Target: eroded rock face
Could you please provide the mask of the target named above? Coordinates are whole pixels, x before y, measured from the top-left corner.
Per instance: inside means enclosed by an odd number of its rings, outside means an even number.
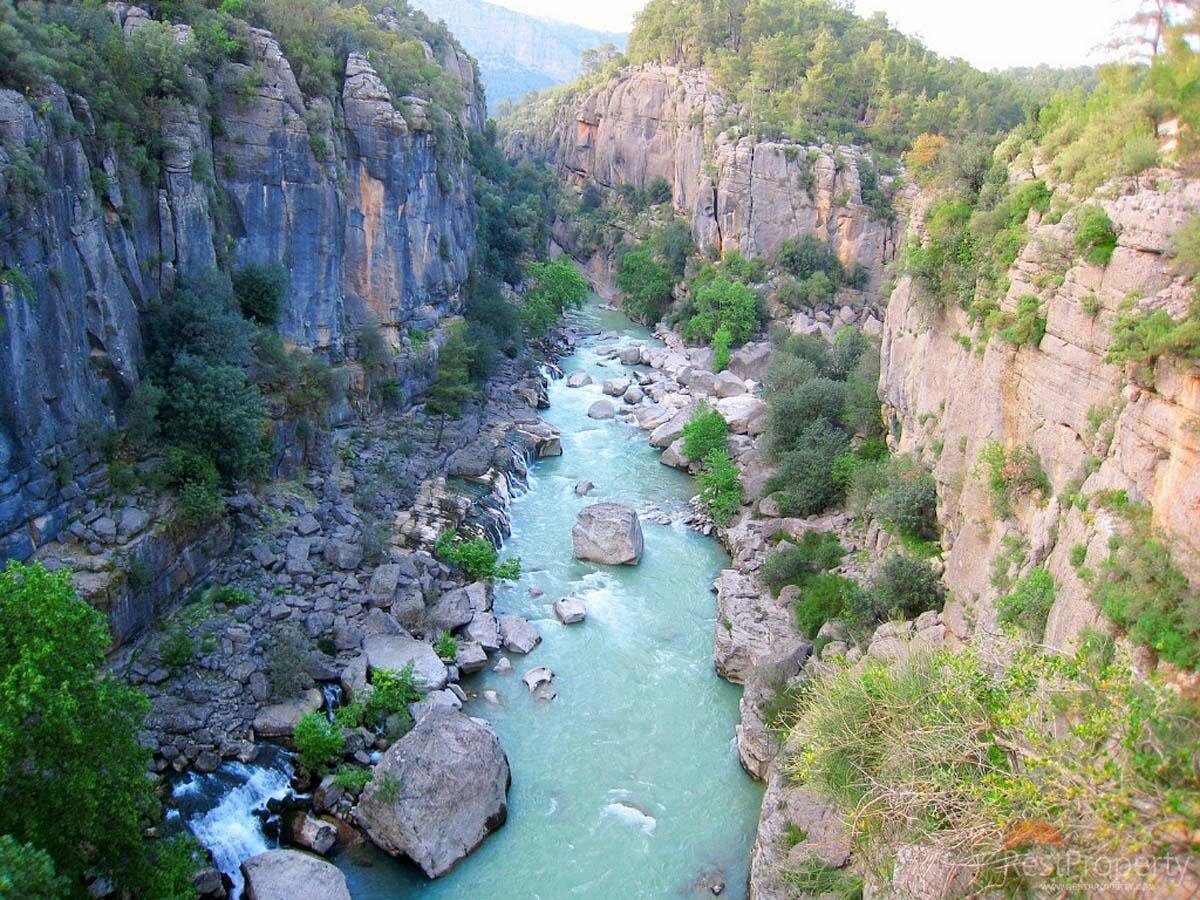
[[[276,849],[255,856],[243,862],[241,869],[246,881],[245,897],[249,900],[350,900],[350,894],[343,874],[332,864],[309,854],[289,849]]]
[[[378,764],[352,815],[374,844],[393,856],[407,856],[430,877],[443,876],[505,821],[507,813],[507,791],[510,779],[507,758],[490,726],[445,706],[433,706],[404,737],[389,749]]]
[[[613,503],[601,503],[586,507],[579,513],[572,535],[575,558],[610,565],[635,565],[640,561],[644,548],[644,540],[637,513],[629,507]]]

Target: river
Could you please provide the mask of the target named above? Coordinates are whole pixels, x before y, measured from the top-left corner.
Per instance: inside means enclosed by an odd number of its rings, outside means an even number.
[[[520,556],[524,571],[520,581],[496,587],[496,611],[521,613],[535,623],[544,640],[528,657],[513,655],[514,670],[506,675],[487,671],[464,682],[468,692],[496,691],[502,705],[475,700],[466,711],[492,721],[513,769],[507,824],[444,878],[429,882],[416,869],[366,847],[340,854],[333,859],[346,875],[354,900],[392,900],[397,897],[559,900],[563,898],[653,898],[710,896],[708,884],[724,882],[724,897],[743,898],[762,790],[740,769],[734,741],[740,689],[717,677],[711,662],[716,605],[710,584],[729,558],[716,541],[698,535],[683,524],[695,486],[686,475],[664,466],[638,427],[618,421],[594,421],[585,416],[589,406],[602,396],[600,382],[626,372],[618,362],[599,357],[597,349],[631,340],[652,341],[650,334],[594,300],[572,318],[580,331],[609,331],[609,337],[585,336],[575,354],[561,361],[565,373],[586,369],[596,383],[581,389],[567,389],[565,379],[552,382],[545,419],[561,431],[564,454],[532,466],[527,491],[514,500],[512,533],[503,554]],[[626,503],[641,511],[646,550],[639,566],[610,568],[574,560],[570,532],[579,509],[598,500]],[[556,700],[536,701],[518,679],[533,666],[549,666],[555,673]],[[588,610],[585,623],[563,627],[554,619],[549,604],[568,593],[582,598]],[[596,484],[591,497],[577,497],[573,488],[583,478]],[[655,522],[654,510],[667,514],[670,524]]]

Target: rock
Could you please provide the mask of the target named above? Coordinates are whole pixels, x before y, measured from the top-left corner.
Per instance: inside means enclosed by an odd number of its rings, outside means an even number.
[[[548,668],[543,666],[539,666],[528,671],[522,678],[522,682],[526,685],[530,692],[534,692],[540,687],[551,683],[555,677],[554,673]]]
[[[508,614],[500,617],[499,622],[500,635],[503,647],[510,652],[525,654],[531,652],[541,640],[540,636],[535,627],[522,617],[514,614]]]
[[[595,420],[609,420],[615,418],[615,407],[609,400],[598,400],[589,407],[587,414],[588,417]]]
[[[365,689],[368,683],[367,676],[367,658],[360,654],[349,661],[342,671],[339,677],[339,683],[345,695],[345,700],[349,702]]]
[[[642,389],[636,385],[632,385],[623,393],[622,398],[625,403],[631,405],[636,405],[641,403],[644,399],[645,395]]]
[[[613,503],[601,503],[585,507],[579,514],[572,533],[574,555],[578,559],[610,565],[636,565],[640,560],[644,547],[644,540],[639,520],[635,511],[629,507]]]
[[[511,671],[513,667],[511,661],[506,657],[501,657],[493,668],[493,671],[499,674],[506,674]]]
[[[390,602],[394,598],[401,575],[401,567],[394,563],[389,563],[378,566],[372,575],[368,588],[368,594],[374,597],[383,598]]]
[[[294,831],[293,836],[296,844],[324,856],[333,847],[337,839],[337,828],[331,823],[317,818],[307,813]]]
[[[469,641],[478,642],[485,650],[492,651],[499,649],[501,645],[499,626],[496,617],[489,612],[477,612],[463,632]]]
[[[288,542],[285,548],[285,558],[289,561],[295,561],[299,562],[308,560],[311,545],[309,540],[305,538],[293,537]]]
[[[688,471],[692,462],[684,455],[683,450],[684,440],[680,438],[667,447],[660,456],[659,461],[664,465],[684,471]]]
[[[454,630],[471,622],[475,613],[470,595],[467,588],[459,588],[443,594],[429,612],[429,618],[432,624],[441,630]]]
[[[332,864],[309,854],[294,850],[276,849],[254,856],[242,863],[241,870],[246,882],[245,900],[351,900],[344,875]]]
[[[447,707],[434,706],[384,754],[353,812],[353,818],[377,847],[394,856],[407,856],[432,878],[444,875],[506,820],[510,775],[508,761],[493,730],[485,723]]]
[[[651,445],[657,448],[662,449],[667,447],[682,436],[683,430],[690,418],[695,408],[694,402],[685,407],[675,414],[671,419],[655,428],[651,433],[650,438]]]
[[[374,634],[364,639],[363,648],[367,658],[368,666],[371,670],[385,669],[401,671],[411,662],[417,685],[425,691],[434,691],[444,688],[448,679],[447,668],[430,645],[405,635]]]
[[[135,536],[143,531],[150,522],[150,516],[146,511],[136,507],[129,507],[122,510],[119,518],[118,533],[123,540]]]
[[[609,396],[616,397],[620,397],[630,388],[631,384],[630,379],[626,378],[615,378],[606,380],[603,384],[602,389],[603,393]]]
[[[580,371],[572,373],[567,379],[566,382],[567,387],[572,388],[580,388],[594,383],[591,377],[587,372]]]
[[[469,674],[486,668],[488,660],[487,654],[481,644],[475,641],[460,641],[458,647],[455,658],[455,664],[463,674]]]
[[[582,622],[586,616],[586,610],[582,601],[575,597],[565,597],[554,602],[553,607],[555,615],[562,623],[567,625]]]
[[[639,365],[642,361],[642,348],[639,346],[634,346],[621,349],[616,354],[617,359],[624,365],[629,366]]]
[[[295,524],[296,532],[303,537],[307,537],[317,533],[320,529],[320,525],[317,519],[310,513],[306,513],[297,520]]]
[[[197,771],[204,773],[210,773],[215,771],[220,767],[222,760],[220,754],[210,750],[206,750],[197,755],[194,767]]]
[[[574,492],[578,496],[586,496],[595,488],[592,482],[588,480],[581,480],[575,484]]]
[[[117,536],[117,523],[111,518],[107,516],[101,516],[92,523],[91,528],[102,543],[111,543],[115,541]]]
[[[726,398],[740,395],[748,392],[747,386],[743,380],[729,371],[722,371],[716,375],[714,393],[719,398]]]
[[[363,548],[361,544],[339,539],[332,539],[325,544],[324,557],[327,563],[339,569],[346,570],[354,570],[363,560]]]
[[[200,897],[214,899],[227,897],[222,877],[222,873],[211,865],[193,873],[191,877],[192,886]]]
[[[302,696],[285,702],[264,707],[258,710],[253,722],[253,728],[257,738],[290,737],[300,719],[309,713],[319,710],[323,704],[323,697],[320,691],[310,688]]]
[[[758,398],[745,394],[717,400],[716,408],[726,420],[732,434],[760,434],[764,427],[766,408],[765,402]]]

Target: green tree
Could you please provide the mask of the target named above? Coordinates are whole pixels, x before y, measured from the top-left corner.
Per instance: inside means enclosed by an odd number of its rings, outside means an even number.
[[[280,264],[265,264],[249,263],[235,272],[232,280],[234,293],[244,315],[249,318],[262,324],[273,325],[279,321],[283,298],[288,286],[288,274]]]
[[[30,844],[17,842],[11,835],[0,835],[0,898],[7,900],[55,900],[69,893],[69,886],[65,879],[57,874],[53,861],[48,854]]]
[[[671,273],[666,266],[654,259],[650,251],[643,247],[624,255],[616,283],[623,295],[622,307],[630,318],[652,326],[661,319],[672,302],[674,283]]]
[[[732,346],[737,346],[745,343],[753,334],[758,324],[758,309],[757,298],[751,289],[739,281],[732,281],[722,276],[718,276],[711,281],[698,287],[695,292],[695,314],[684,324],[684,333],[688,340],[709,342],[723,325],[727,328]]]
[[[714,450],[727,450],[728,425],[721,414],[702,402],[696,407],[682,431],[683,445],[683,453],[689,460],[700,461]]]
[[[47,852],[60,873],[79,885],[83,871],[93,865],[120,885],[134,889],[144,876],[143,828],[157,803],[148,774],[149,755],[136,739],[150,705],[139,692],[105,675],[102,668],[111,638],[103,615],[75,596],[69,571],[50,573],[41,566],[12,562],[0,574],[0,832]]]
[[[471,346],[466,339],[466,324],[460,321],[447,326],[447,337],[439,352],[437,376],[425,401],[425,410],[427,415],[440,417],[435,447],[440,447],[446,418],[460,416],[462,404],[471,401],[479,395],[471,377]]]

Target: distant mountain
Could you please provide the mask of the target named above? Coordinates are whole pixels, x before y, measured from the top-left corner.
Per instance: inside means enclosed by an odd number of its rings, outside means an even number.
[[[466,49],[478,60],[485,85],[489,108],[493,109],[505,99],[515,99],[531,91],[571,81],[581,73],[580,54],[584,50],[610,42],[623,52],[627,41],[627,34],[595,31],[566,23],[529,16],[482,0],[410,0],[410,5],[422,11],[435,20],[442,19]]]

